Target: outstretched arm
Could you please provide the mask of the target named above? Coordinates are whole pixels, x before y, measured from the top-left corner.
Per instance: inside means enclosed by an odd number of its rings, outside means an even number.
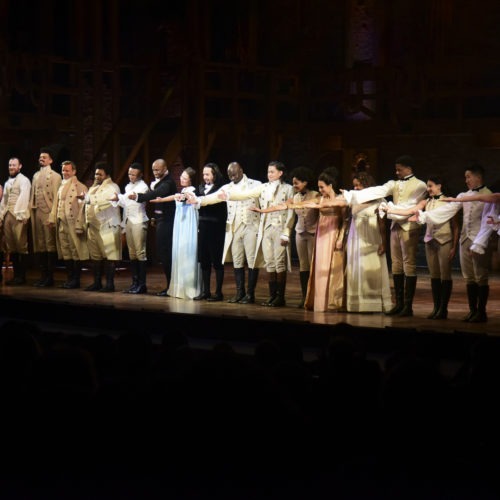
[[[484,193],[485,194],[470,195],[458,197],[447,197],[443,198],[444,201],[451,202],[463,202],[482,201],[488,203],[500,203],[500,193],[492,193],[488,194]]]
[[[176,193],[176,194],[164,197],[158,197],[154,199],[149,200],[150,203],[159,203],[175,201],[176,199],[176,197],[180,197],[181,193]]]
[[[261,208],[254,206],[247,208],[251,211],[261,213],[267,213],[286,210],[290,208],[291,208],[288,203],[292,200],[287,200],[287,202],[282,203],[272,206],[265,208]]]
[[[336,198],[325,200],[323,197],[320,201],[317,208],[341,207],[346,207],[349,205],[346,199],[342,197],[337,196]]]
[[[256,207],[250,207],[249,210],[256,212],[262,213],[266,213],[291,209],[311,208],[314,209],[320,208],[319,197],[315,199],[299,202],[294,202],[292,197],[285,202],[263,209]]]
[[[393,205],[387,205],[386,210],[387,214],[392,214],[406,216],[410,216],[416,214],[420,210],[424,210],[427,200],[423,199],[417,204],[413,206],[405,208],[398,208]]]

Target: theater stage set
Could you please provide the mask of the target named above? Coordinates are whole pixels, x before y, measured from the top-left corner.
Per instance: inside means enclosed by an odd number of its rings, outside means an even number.
[[[217,342],[228,342],[237,350],[250,351],[261,339],[293,340],[301,345],[306,355],[314,356],[327,345],[332,335],[347,335],[368,355],[383,356],[408,346],[449,360],[463,360],[477,341],[486,337],[500,340],[500,278],[497,272],[491,273],[487,323],[468,323],[461,320],[469,310],[464,281],[457,270],[454,276],[454,286],[447,320],[430,320],[426,318],[432,308],[430,281],[426,268],[419,270],[413,317],[399,318],[378,313],[341,313],[333,312],[317,313],[298,308],[300,297],[299,272],[297,266],[289,273],[286,293],[287,307],[274,308],[262,306],[261,302],[267,298],[267,286],[265,272],[261,273],[256,291],[256,303],[247,305],[226,303],[235,291],[232,265],[225,265],[224,302],[197,301],[160,297],[154,295],[164,287],[164,278],[159,268],[152,266],[148,269],[148,294],[136,295],[121,293],[132,282],[127,262],[117,269],[115,282],[116,293],[86,292],[82,289],[68,290],[59,287],[65,280],[65,270],[61,267],[56,270],[54,287],[40,289],[31,285],[39,276],[34,268],[28,274],[28,284],[23,286],[6,286],[4,282],[12,277],[12,268],[3,268],[4,279],[0,287],[1,320],[17,319],[35,322],[45,330],[72,332],[88,335],[107,334],[114,336],[132,329],[144,329],[152,334],[153,342],[160,342],[163,335],[178,329],[184,332],[193,346],[210,349]],[[82,288],[92,283],[92,272],[85,268],[82,273]]]

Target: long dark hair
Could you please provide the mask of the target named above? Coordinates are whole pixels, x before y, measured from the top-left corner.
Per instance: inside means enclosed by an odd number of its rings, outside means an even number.
[[[307,182],[307,189],[313,190],[317,189],[315,175],[314,177],[314,172],[309,167],[300,166],[293,169],[290,174],[291,178],[295,178],[302,182]]]
[[[360,171],[353,175],[353,180],[356,179],[360,182],[359,183],[363,186],[363,188],[375,186],[376,184],[375,180],[372,175],[369,174],[365,171]]]
[[[191,187],[192,186],[196,185],[194,184],[196,176],[196,170],[191,167],[188,167],[183,170],[190,178]]]
[[[210,168],[214,177],[214,187],[216,190],[220,188],[224,183],[224,177],[217,164],[212,162],[208,162],[210,163],[205,164],[203,168]],[[203,191],[204,184],[200,184],[200,190]]]
[[[338,186],[338,174],[339,176],[338,170],[334,167],[328,167],[320,173],[318,177],[318,181],[322,181],[328,185],[332,185],[333,189],[337,192]]]
[[[446,195],[449,193],[448,187],[447,186],[444,182],[442,177],[438,175],[434,174],[432,174],[427,177],[428,182],[429,181],[433,181],[432,182],[437,185],[441,185],[441,192]]]

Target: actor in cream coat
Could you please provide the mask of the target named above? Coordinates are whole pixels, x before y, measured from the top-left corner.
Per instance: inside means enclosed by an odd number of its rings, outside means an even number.
[[[125,187],[124,194],[115,195],[112,199],[113,206],[119,206],[123,209],[121,226],[126,236],[127,245],[132,271],[132,282],[130,287],[124,291],[124,293],[137,294],[142,294],[147,293],[146,278],[147,252],[147,234],[149,217],[146,212],[146,202],[139,202],[129,197],[131,193],[139,194],[143,194],[149,191],[149,188],[143,179],[143,174],[144,170],[142,165],[138,163],[133,163],[128,170],[129,183]]]
[[[120,193],[118,185],[113,182],[111,176],[111,166],[104,162],[96,164],[95,173],[95,182],[84,197],[85,201],[85,212],[87,227],[87,235],[90,258],[93,264],[94,276],[94,282],[84,290],[89,291],[114,292],[114,276],[117,261],[121,260],[122,256],[121,231],[121,219],[120,208],[113,205],[110,200]],[[106,261],[106,286],[102,286],[101,279],[104,261]]]
[[[21,173],[22,164],[18,158],[9,158],[9,178],[5,183],[3,191],[3,196],[0,205],[0,225],[3,231],[5,250],[9,253],[10,259],[13,265],[14,275],[12,279],[6,281],[5,285],[22,285],[26,283],[26,256],[28,253],[28,223],[30,216],[30,203],[31,183],[29,179]]]
[[[487,244],[483,249],[483,253],[479,253],[472,248],[477,237],[480,232],[483,219],[487,217],[490,208],[487,204],[485,214],[485,203],[481,201],[470,201],[468,202],[451,202],[432,211],[422,211],[418,213],[418,222],[438,224],[448,219],[461,209],[463,210],[462,225],[459,242],[460,246],[460,263],[462,274],[465,280],[469,305],[469,313],[465,316],[464,321],[469,322],[487,322],[486,306],[489,294],[489,266],[491,255],[491,250]],[[465,182],[469,190],[459,194],[457,198],[478,194],[490,194],[491,190],[484,185],[484,168],[480,165],[473,165],[465,169]]]
[[[289,240],[295,221],[295,214],[292,209],[260,214],[259,227],[257,238],[255,259],[253,263],[249,263],[249,267],[254,267],[261,257],[264,261],[264,265],[268,274],[268,280],[270,297],[262,304],[273,307],[278,307],[286,305],[285,299],[286,279],[287,271],[291,271],[291,260]],[[231,191],[226,194],[226,199],[230,201],[237,201],[257,198],[261,209],[284,203],[293,196],[293,187],[284,181],[285,168],[284,164],[278,161],[271,161],[268,165],[268,182],[244,192]]]

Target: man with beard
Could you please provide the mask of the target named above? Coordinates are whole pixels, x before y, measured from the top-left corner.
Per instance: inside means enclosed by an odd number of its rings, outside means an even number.
[[[21,173],[22,164],[18,158],[13,157],[9,159],[9,178],[6,182],[4,188],[3,197],[0,204],[0,226],[2,226],[4,235],[5,249],[9,254],[14,270],[14,277],[10,280],[6,281],[5,285],[21,285],[26,283],[26,256],[28,253],[28,221],[30,217],[30,212],[29,208],[30,200],[31,183],[29,179]]]
[[[223,253],[226,227],[227,212],[226,203],[203,206],[199,210],[198,237],[198,260],[200,264],[202,273],[202,292],[193,300],[205,300],[212,302],[223,300],[222,288],[224,277]],[[203,197],[215,192],[222,186],[223,177],[217,164],[210,162],[203,167],[203,183],[196,191],[196,196]],[[211,282],[211,270],[213,266],[216,277],[216,289],[215,294],[211,294],[210,288]]]
[[[222,262],[233,262],[234,273],[236,286],[236,294],[227,301],[230,303],[250,304],[255,302],[255,290],[259,273],[259,265],[255,265],[255,260],[259,228],[260,214],[250,211],[252,207],[259,206],[256,197],[239,201],[227,200],[227,218],[225,226],[225,237],[222,258]],[[222,192],[245,192],[260,186],[261,182],[247,177],[241,165],[237,162],[230,162],[227,171],[230,183],[223,186],[218,191],[207,194],[192,201],[200,204],[200,210],[213,204],[224,202],[218,195]],[[248,264],[248,274],[247,289],[245,286],[245,264]]]

